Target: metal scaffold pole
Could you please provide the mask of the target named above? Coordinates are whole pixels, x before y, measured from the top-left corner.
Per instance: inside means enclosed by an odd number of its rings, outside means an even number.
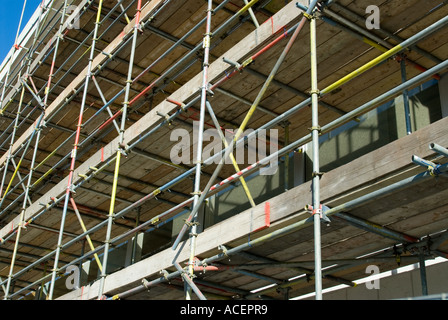
[[[406,134],[408,135],[412,133],[412,128],[411,121],[409,93],[407,89],[405,89],[402,96],[403,98],[404,109],[404,113],[406,128]],[[406,82],[407,78],[406,65],[406,59],[404,53],[400,59],[400,63],[402,82]]]
[[[320,179],[321,175],[320,171],[319,150],[319,142],[320,128],[318,118],[318,104],[319,95],[317,73],[317,43],[316,16],[312,15],[310,18],[310,48],[311,64],[311,87],[312,109],[312,125],[311,129],[312,141],[313,168],[312,179],[312,198],[313,208],[312,212],[314,220],[314,233],[315,275],[315,286],[316,300],[322,300],[322,275],[321,252],[321,218],[322,212],[320,200]]]
[[[211,19],[213,10],[212,7],[212,0],[208,0],[207,12],[206,31],[203,40],[203,50],[204,54],[202,76],[202,81],[200,107],[200,115],[198,127],[197,150],[195,161],[195,169],[193,198],[193,208],[198,205],[201,193],[201,173],[202,163],[203,141],[203,137],[205,116],[206,104],[208,99],[209,85],[208,73],[209,67],[210,46],[211,42]],[[190,255],[188,265],[188,278],[184,277],[186,284],[186,292],[185,297],[187,301],[192,299],[191,294],[194,287],[191,281],[186,280],[190,278],[191,280],[194,276],[194,272],[195,252],[198,228],[198,222],[196,216],[191,222],[190,245]],[[197,294],[200,299],[206,299],[201,294]]]
[[[68,182],[64,198],[64,204],[61,219],[58,241],[54,261],[54,266],[52,272],[49,294],[49,299],[53,300],[54,289],[57,275],[59,271],[58,266],[64,232],[64,227],[68,209],[68,205],[71,197],[74,177],[73,178],[79,144],[80,136],[83,125],[83,120],[84,110],[86,103],[86,98],[89,84],[89,80],[91,76],[92,64],[97,38],[100,22],[103,0],[100,0],[97,13],[94,32],[91,49],[89,62],[85,78],[84,91],[81,103],[74,145],[71,155],[71,162],[69,171]]]
[[[25,192],[25,199],[23,200],[23,204],[21,209],[20,220],[16,236],[16,240],[14,245],[13,254],[11,259],[11,263],[5,295],[5,300],[7,300],[11,285],[13,277],[13,273],[19,244],[22,231],[26,226],[24,219],[26,207],[27,200],[30,190],[31,182],[33,174],[33,170],[41,134],[41,126],[40,121],[36,124],[37,135],[36,138],[35,146],[32,159],[30,166],[31,168],[30,172],[28,176],[28,181]]]
[[[59,49],[60,41],[63,37],[62,33],[68,4],[67,5],[67,0],[65,0],[63,6],[60,23],[57,37],[56,42],[54,49],[53,57],[51,63],[48,81],[44,93],[44,105],[47,106],[48,99],[50,92],[51,87],[54,74],[54,69],[58,53],[59,53]]]
[[[5,164],[3,168],[3,174],[1,183],[0,188],[0,209],[3,203],[3,199],[5,199],[9,188],[3,193],[3,190],[4,184],[6,180],[6,176],[8,171],[9,163],[12,159],[13,155],[12,154],[12,150],[18,125],[19,117],[20,119],[21,109],[23,104],[23,100],[25,92],[25,86],[22,86],[20,98],[17,113],[15,120],[13,131],[10,138],[10,144]]]
[[[126,149],[124,139],[124,135],[127,115],[129,104],[130,104],[129,99],[131,86],[133,82],[132,77],[138,33],[141,27],[140,22],[140,18],[142,5],[142,1],[139,0],[137,4],[137,11],[136,15],[132,41],[130,58],[125,90],[125,96],[122,110],[121,111],[122,115],[119,135],[119,139],[115,162],[115,167],[113,181],[111,198],[108,219],[104,251],[101,274],[98,296],[98,299],[102,299],[104,290],[105,280],[107,273],[107,267],[109,254],[111,234],[115,213],[115,204],[119,174],[121,155],[124,154]],[[113,120],[113,117],[109,118]]]

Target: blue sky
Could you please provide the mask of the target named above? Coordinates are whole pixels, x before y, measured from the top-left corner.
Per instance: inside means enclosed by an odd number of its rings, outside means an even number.
[[[13,45],[19,24],[21,14],[24,2],[24,0],[0,0],[0,3],[4,6],[0,11],[0,64],[4,59]],[[22,30],[34,12],[38,7],[42,0],[27,0],[25,12],[21,28]]]

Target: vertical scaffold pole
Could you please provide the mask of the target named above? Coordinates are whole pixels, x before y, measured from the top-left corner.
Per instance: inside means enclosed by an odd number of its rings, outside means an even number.
[[[8,151],[8,155],[3,169],[4,170],[2,179],[0,185],[0,201],[2,198],[4,185],[6,177],[8,167],[12,157],[12,150],[19,121],[21,113],[21,107],[22,107],[25,90],[25,86],[23,84],[18,109],[12,134],[11,135],[10,146]],[[36,43],[37,38],[39,34],[38,31],[44,10],[43,6],[41,3],[38,22],[34,36],[33,44],[28,53],[29,57],[28,56],[27,75],[31,64],[31,53]],[[4,111],[2,105],[7,84],[10,73],[10,69],[14,59],[13,60],[14,53],[11,58],[2,92],[0,102],[0,115],[2,115]],[[16,36],[15,43],[17,43],[20,29],[21,25],[22,18],[21,18]],[[22,16],[24,12],[26,4],[26,1],[25,1],[22,12]]]
[[[286,57],[290,51],[291,48],[304,26],[310,14],[314,9],[318,1],[319,0],[312,0],[308,9],[304,14],[298,26],[295,30],[274,66],[259,92],[252,105],[248,111],[240,126],[235,134],[235,141],[240,137],[254,113],[258,107],[266,92],[268,88],[273,81]]]
[[[13,276],[13,272],[17,254],[19,244],[21,235],[22,229],[25,228],[25,223],[24,219],[25,215],[27,201],[30,190],[31,183],[34,170],[35,161],[37,153],[40,138],[41,130],[41,121],[37,121],[36,124],[37,135],[31,163],[30,168],[31,168],[28,176],[28,180],[25,192],[25,195],[21,211],[19,225],[17,230],[16,239],[14,246],[8,278],[4,300],[8,300],[8,297]],[[43,113],[41,117],[43,117]]]
[[[193,195],[194,198],[193,203],[193,209],[198,204],[201,193],[201,189],[200,185],[201,181],[202,154],[203,138],[206,105],[209,86],[208,72],[209,68],[209,61],[211,37],[211,32],[212,0],[208,0],[207,12],[206,30],[203,41],[204,56],[202,78],[200,113],[198,133],[198,139],[195,166],[194,188]],[[192,279],[194,276],[195,250],[197,237],[197,218],[193,217],[190,238],[190,254],[188,268],[189,277]],[[191,285],[186,284],[186,300],[191,300],[192,289]]]
[[[50,69],[49,76],[46,88],[45,89],[44,105],[47,106],[48,98],[52,81],[54,70],[54,68],[58,52],[60,41],[60,40],[63,36],[62,34],[63,26],[65,19],[66,12],[67,6],[67,0],[65,0],[63,8],[58,32],[54,51]]]
[[[103,0],[100,0],[99,3],[95,25],[94,34],[92,39],[92,43],[88,67],[85,78],[84,89],[79,115],[75,138],[75,141],[71,156],[71,162],[68,179],[62,214],[57,246],[54,261],[54,267],[52,271],[49,294],[49,300],[53,300],[54,288],[57,274],[59,270],[58,269],[59,258],[63,239],[65,222],[72,190],[73,177],[80,135],[83,124],[83,117],[89,83],[89,80],[91,76],[92,65],[100,22]]]
[[[13,156],[12,151],[15,139],[16,132],[18,127],[18,123],[20,118],[22,105],[23,105],[23,101],[25,92],[25,87],[26,86],[22,85],[22,88],[16,117],[12,133],[10,138],[8,154],[3,169],[4,170],[2,178],[0,185],[0,208],[2,204],[3,198],[3,188],[6,181],[6,177],[8,170],[9,164]],[[7,191],[4,194],[6,195]]]
[[[102,299],[105,285],[105,279],[107,272],[107,268],[111,237],[112,227],[115,215],[114,213],[115,209],[115,202],[117,190],[119,174],[121,156],[125,151],[124,137],[125,127],[129,102],[130,89],[133,82],[132,77],[135,53],[137,42],[138,31],[140,30],[140,18],[142,1],[139,0],[137,4],[137,11],[135,21],[129,65],[125,91],[125,98],[123,103],[121,125],[120,127],[118,149],[117,150],[116,159],[110,204],[105,242],[103,258],[101,275],[98,295],[98,299]]]
[[[317,73],[317,45],[316,16],[312,15],[310,18],[310,42],[311,46],[310,50],[311,62],[311,87],[312,109],[312,125],[311,132],[312,136],[313,162],[312,193],[312,197],[314,221],[314,239],[315,261],[315,288],[316,300],[322,300],[322,282],[321,249],[321,234],[320,225],[321,221],[320,188],[320,180],[319,145],[319,136],[321,131],[319,126],[318,115],[318,105],[319,95]]]
[[[409,94],[408,89],[404,89],[406,90],[403,90],[403,98],[404,110],[406,127],[406,131],[407,135],[411,134],[412,133],[412,129],[410,115]],[[400,61],[402,82],[404,83],[407,81],[406,64],[406,59],[404,55],[403,54]]]
[[[229,156],[231,150],[245,130],[247,125],[260,103],[267,89],[272,82],[280,67],[286,57],[299,34],[303,28],[307,20],[307,16],[309,16],[309,12],[313,12],[318,0],[312,0],[312,2],[292,35],[273,68],[247,113],[240,126],[235,133],[231,144],[226,149],[223,160]],[[178,235],[173,245],[172,249],[175,250],[186,232],[186,226],[184,225]],[[198,206],[194,206],[186,221],[191,221],[198,211]],[[219,163],[212,175],[213,180],[218,175],[223,165]],[[281,38],[278,38],[263,49],[258,52],[257,55],[261,54],[267,50]],[[241,180],[243,189],[247,190],[246,195],[250,194],[246,185],[242,182],[246,180]],[[218,86],[221,82],[220,80],[211,87],[212,89]],[[253,0],[246,6],[248,8],[257,1]],[[201,198],[205,200],[205,195],[208,191],[207,188]],[[253,62],[254,56],[249,59]],[[210,178],[209,182],[213,182]],[[223,80],[228,77],[224,77]]]

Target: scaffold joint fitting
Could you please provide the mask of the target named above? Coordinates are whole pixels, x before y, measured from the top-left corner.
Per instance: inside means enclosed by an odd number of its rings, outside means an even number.
[[[316,129],[319,133],[319,136],[322,132],[322,130],[321,126],[313,126],[307,129],[310,131],[315,131]]]

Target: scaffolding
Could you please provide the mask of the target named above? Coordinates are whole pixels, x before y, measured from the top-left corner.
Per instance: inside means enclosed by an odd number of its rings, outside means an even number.
[[[374,262],[392,264],[400,257],[400,263],[421,262],[435,255],[448,256],[440,247],[446,241],[448,234],[441,229],[431,231],[435,235],[413,236],[349,213],[353,209],[417,184],[446,175],[448,150],[433,140],[424,157],[414,156],[412,170],[406,165],[392,169],[405,172],[398,181],[368,189],[363,194],[324,203],[321,193],[320,137],[352,121],[359,122],[361,116],[398,96],[404,98],[406,134],[413,139],[408,91],[430,79],[439,80],[448,67],[445,50],[425,50],[419,43],[444,31],[448,21],[445,2],[431,7],[414,3],[419,12],[410,26],[419,25],[416,32],[404,39],[397,32],[379,28],[374,32],[355,23],[366,18],[350,9],[351,1],[295,1],[287,3],[271,0],[218,1],[126,0],[45,0],[41,4],[23,37],[17,34],[14,46],[1,68],[1,163],[0,208],[2,257],[7,276],[1,279],[4,300],[24,298],[32,292],[36,299],[64,298],[63,293],[57,293],[57,283],[71,275],[68,268],[94,260],[99,275],[89,282],[89,299],[128,299],[156,287],[179,290],[186,300],[217,298],[271,299],[281,293],[288,299],[295,285],[313,281],[317,301],[322,299],[323,280],[356,286],[355,282],[340,275],[344,271]],[[246,180],[260,168],[284,161],[286,191],[290,191],[289,155],[302,153],[306,144],[311,147],[312,168],[309,197],[305,203],[288,203],[288,211],[273,224],[271,199],[258,202]],[[135,254],[139,232],[154,230],[185,217],[168,247],[156,251],[162,261],[155,271],[125,285],[107,284],[114,271],[110,254],[126,241],[132,244],[132,265],[139,261]],[[211,198],[230,186],[240,187],[249,208],[240,211],[250,218],[250,230],[239,231],[218,240],[218,248],[200,246],[207,238],[200,218]],[[322,225],[339,221],[393,241],[394,247],[363,258],[343,259],[325,259],[322,253]],[[333,72],[338,78],[326,75],[324,84],[319,78],[319,30],[337,30],[369,47]],[[343,87],[387,62],[397,62],[400,81],[351,108],[341,107],[335,98]],[[274,259],[249,250],[291,234],[296,234],[313,225],[313,261]],[[260,132],[281,127],[284,134],[278,150],[240,168],[234,152],[254,139],[260,141]],[[195,131],[192,166],[176,162],[166,156],[171,143],[166,137],[176,126]],[[232,271],[256,281],[274,285],[256,292],[209,281],[199,275]],[[299,45],[310,69],[308,73],[302,71],[300,77],[308,83],[303,91],[277,76],[289,68],[297,72],[288,61]],[[206,127],[216,128],[220,151],[204,157]],[[249,78],[258,80],[246,97],[234,93],[231,86],[250,85]],[[277,268],[291,272],[295,277],[280,279],[259,271]],[[270,107],[269,96],[294,95],[289,101],[278,98],[281,106]],[[150,163],[150,172],[159,178],[145,179],[143,163]],[[292,123],[308,111],[310,123]],[[76,290],[78,298],[84,299],[84,284]],[[174,22],[173,28],[160,28],[164,21]],[[221,263],[230,257],[247,262]],[[170,283],[174,279],[182,279],[183,288]],[[229,127],[234,131],[230,140],[224,135]],[[230,116],[226,116],[224,100],[228,101]],[[422,273],[423,292],[427,294],[426,281]],[[183,19],[186,13],[191,13],[192,19]],[[231,295],[218,295],[220,290]],[[245,133],[250,125],[255,129]]]

